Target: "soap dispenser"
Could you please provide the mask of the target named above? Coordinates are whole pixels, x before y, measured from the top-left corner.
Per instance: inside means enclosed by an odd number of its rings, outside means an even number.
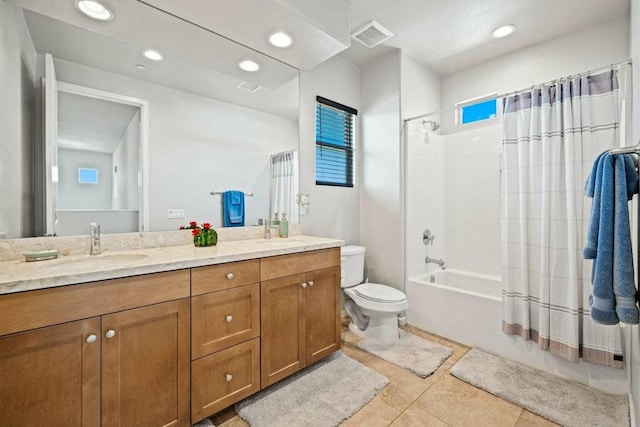
[[[288,224],[287,215],[286,213],[282,213],[282,218],[280,221],[280,237],[283,238],[287,238],[288,236]]]

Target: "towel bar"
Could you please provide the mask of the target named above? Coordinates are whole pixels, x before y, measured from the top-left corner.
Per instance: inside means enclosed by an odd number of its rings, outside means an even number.
[[[215,191],[215,190],[210,192],[210,195],[220,195],[224,193],[225,192],[219,191]],[[246,195],[244,196],[254,196],[254,193],[252,192],[242,192]]]

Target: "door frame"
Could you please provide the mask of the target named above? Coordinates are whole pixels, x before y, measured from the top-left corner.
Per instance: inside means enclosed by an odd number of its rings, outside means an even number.
[[[74,84],[63,82],[58,82],[57,85],[58,92],[62,92],[103,100],[134,106],[140,108],[139,158],[138,173],[138,183],[139,199],[138,206],[139,210],[138,227],[138,231],[146,231],[149,226],[149,155],[148,151],[149,141],[149,101],[142,99]]]

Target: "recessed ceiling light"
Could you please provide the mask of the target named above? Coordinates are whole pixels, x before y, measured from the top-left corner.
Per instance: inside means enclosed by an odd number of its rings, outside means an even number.
[[[492,37],[497,38],[502,38],[507,36],[511,34],[516,31],[516,26],[514,25],[506,25],[495,29],[492,33]]]
[[[149,59],[155,61],[159,61],[163,60],[163,56],[157,51],[148,49],[150,50],[145,50],[143,53],[144,56]]]
[[[146,70],[146,66],[141,64],[137,64],[135,67],[140,70]]]
[[[242,70],[250,72],[255,72],[259,70],[261,66],[257,63],[251,60],[244,60],[240,62],[239,61],[238,65]]]
[[[282,31],[278,31],[270,35],[268,39],[271,44],[276,47],[283,48],[290,47],[293,43],[293,38],[288,34]]]
[[[103,21],[107,21],[113,19],[113,14],[111,10],[99,2],[95,0],[76,0],[75,5],[79,10],[90,18]]]

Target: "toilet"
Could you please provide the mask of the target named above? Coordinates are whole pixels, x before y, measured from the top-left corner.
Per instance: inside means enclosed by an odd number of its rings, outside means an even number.
[[[385,345],[391,345],[397,342],[399,334],[398,329],[398,315],[409,307],[405,293],[390,286],[376,283],[363,283],[364,271],[364,262],[365,248],[361,246],[343,246],[341,250],[341,286],[344,292],[345,300],[345,310],[351,318],[349,329],[359,336],[374,339]]]

